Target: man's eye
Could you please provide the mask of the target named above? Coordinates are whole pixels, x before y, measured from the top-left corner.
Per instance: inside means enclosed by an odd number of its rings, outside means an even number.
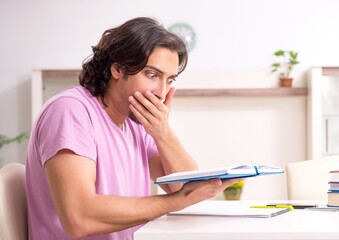
[[[153,72],[147,72],[146,75],[150,78],[156,78],[157,76],[157,74]]]
[[[170,78],[169,80],[168,78],[168,83],[171,84],[175,82],[177,80],[174,78]]]

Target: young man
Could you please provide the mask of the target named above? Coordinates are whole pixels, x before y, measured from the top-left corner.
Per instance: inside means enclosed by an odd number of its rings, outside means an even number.
[[[133,239],[133,233],[143,224],[169,212],[178,210],[214,196],[236,180],[222,181],[215,179],[209,181],[193,182],[184,185],[174,184],[161,186],[167,194],[150,197],[150,180],[169,173],[197,169],[196,164],[181,145],[169,125],[168,118],[170,107],[175,90],[171,85],[187,64],[187,53],[184,43],[175,35],[167,31],[153,19],[145,18],[135,18],[118,27],[105,31],[98,45],[93,48],[93,55],[84,63],[80,79],[81,86],[68,89],[49,100],[44,107],[33,128],[30,139],[26,166],[27,172],[27,183],[29,239],[66,239],[88,237],[84,239]]]

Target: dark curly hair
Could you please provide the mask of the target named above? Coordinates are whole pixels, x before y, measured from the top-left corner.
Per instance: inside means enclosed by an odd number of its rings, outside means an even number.
[[[118,27],[106,30],[103,34],[97,46],[92,47],[93,53],[91,56],[84,60],[79,78],[80,84],[91,92],[92,95],[104,97],[107,91],[109,81],[111,80],[111,75],[110,68],[112,64],[117,64],[118,67],[122,69],[125,75],[133,75],[139,72],[146,66],[149,56],[156,47],[164,47],[177,52],[179,59],[179,74],[183,71],[187,65],[188,55],[185,43],[176,35],[166,30],[160,23],[153,19],[144,17],[141,17],[130,20]]]

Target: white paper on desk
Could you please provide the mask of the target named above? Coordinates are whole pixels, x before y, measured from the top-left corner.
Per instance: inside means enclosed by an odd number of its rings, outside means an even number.
[[[231,206],[230,203],[223,201],[203,201],[179,211],[169,213],[169,215],[189,215],[212,216],[235,217],[241,217],[264,218],[269,218],[291,211],[287,208],[251,208],[248,206]]]

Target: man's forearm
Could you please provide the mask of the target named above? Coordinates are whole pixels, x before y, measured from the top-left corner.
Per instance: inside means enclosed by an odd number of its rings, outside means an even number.
[[[196,163],[193,159],[186,151],[174,133],[170,129],[170,132],[162,137],[155,140],[158,149],[158,153],[162,164],[165,175],[176,172],[187,171],[192,170],[196,170],[198,167]],[[170,184],[169,186],[172,191],[178,191],[183,184]]]
[[[100,195],[94,196],[90,201],[83,205],[85,208],[81,215],[78,215],[76,225],[63,226],[68,228],[68,232],[74,237],[82,237],[119,231],[145,223],[168,213],[168,212],[180,210],[188,205],[180,193],[175,193],[173,194],[161,195],[148,197],[138,198],[123,197]]]

